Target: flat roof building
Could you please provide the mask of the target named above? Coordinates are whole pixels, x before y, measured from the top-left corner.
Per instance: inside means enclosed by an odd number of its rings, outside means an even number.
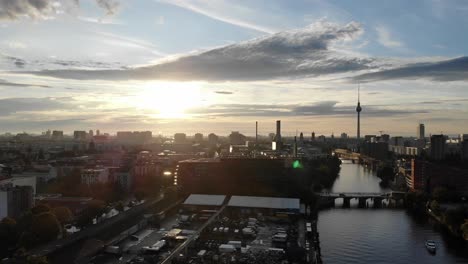
[[[245,207],[258,208],[279,209],[283,209],[300,210],[300,203],[298,198],[288,198],[268,197],[246,196],[232,196],[228,204],[229,207]]]
[[[232,211],[236,211],[242,214],[252,214],[260,212],[265,215],[293,214],[300,214],[300,200],[297,198],[291,198],[269,197],[247,196],[232,196],[228,204],[228,208]]]
[[[192,205],[213,206],[221,206],[223,203],[226,197],[225,195],[212,195],[196,194],[192,194],[184,201],[183,205]]]

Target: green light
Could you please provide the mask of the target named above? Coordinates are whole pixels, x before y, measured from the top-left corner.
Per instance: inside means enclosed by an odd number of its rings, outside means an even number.
[[[293,168],[295,169],[299,169],[303,167],[299,160],[295,160],[292,165]]]

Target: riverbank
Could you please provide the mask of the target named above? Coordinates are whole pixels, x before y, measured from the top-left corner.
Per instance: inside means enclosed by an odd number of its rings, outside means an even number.
[[[437,222],[427,215],[421,218],[417,218],[406,210],[400,209],[359,209],[355,208],[345,209],[336,207],[318,211],[318,231],[320,235],[320,244],[323,261],[325,263],[345,264],[378,263],[404,264],[411,263],[419,264],[444,263],[468,263],[468,251],[465,243],[448,235]],[[357,164],[343,162],[340,173],[333,186],[327,191],[335,193],[360,192],[365,193],[385,193],[392,191],[387,188],[383,188],[379,185],[380,179],[376,176],[374,171],[368,170]],[[436,241],[438,248],[436,255],[428,254],[423,242],[430,239]],[[424,202],[421,208],[424,213]],[[418,201],[419,197],[413,197]]]

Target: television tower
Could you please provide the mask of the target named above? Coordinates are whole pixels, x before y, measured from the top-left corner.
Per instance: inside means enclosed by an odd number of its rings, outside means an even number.
[[[357,115],[357,135],[358,143],[360,140],[360,113],[362,110],[360,103],[360,85],[358,82],[358,101],[356,109]]]

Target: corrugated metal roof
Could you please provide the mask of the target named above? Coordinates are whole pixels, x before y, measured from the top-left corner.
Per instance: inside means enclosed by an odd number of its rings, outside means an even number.
[[[299,199],[295,198],[289,198],[267,197],[243,196],[232,196],[227,206],[236,207],[243,207],[260,208],[283,209],[291,209],[300,210],[300,204]]]
[[[192,194],[184,201],[184,205],[204,205],[221,206],[226,196],[224,195],[210,195],[196,194]]]

